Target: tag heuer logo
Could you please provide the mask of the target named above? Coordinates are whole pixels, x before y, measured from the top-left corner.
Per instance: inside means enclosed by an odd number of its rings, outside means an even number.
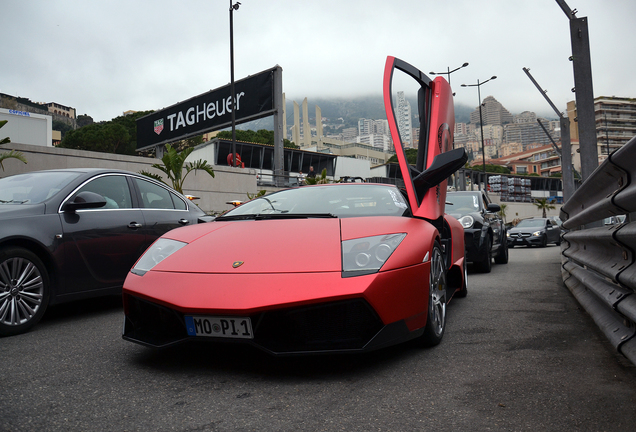
[[[154,123],[154,132],[158,135],[161,133],[164,127],[164,120],[162,119],[158,120],[157,119]]]

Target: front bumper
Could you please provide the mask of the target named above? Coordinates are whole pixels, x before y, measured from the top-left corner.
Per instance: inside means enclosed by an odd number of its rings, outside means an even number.
[[[287,308],[259,313],[250,317],[254,326],[254,339],[244,339],[230,340],[223,338],[188,336],[185,324],[184,314],[164,306],[128,295],[126,299],[128,312],[124,321],[123,339],[153,347],[164,347],[189,341],[225,342],[246,343],[275,355],[293,355],[323,353],[363,352],[375,350],[422,335],[423,329],[411,332],[403,320],[385,326],[364,299],[354,299],[300,307]]]
[[[512,234],[507,238],[508,246],[539,246],[543,244],[545,235],[538,236],[534,236],[530,234]]]
[[[365,276],[342,278],[339,273],[259,274],[230,275],[214,274],[183,274],[163,272],[148,272],[144,276],[130,275],[126,281],[123,294],[125,315],[123,339],[153,347],[164,347],[188,341],[248,343],[272,354],[280,355],[369,351],[406,341],[422,334],[426,323],[428,291],[422,287],[431,263],[423,263],[415,266]],[[253,339],[233,339],[204,336],[188,336],[185,321],[186,315],[198,315],[250,317],[253,329]]]

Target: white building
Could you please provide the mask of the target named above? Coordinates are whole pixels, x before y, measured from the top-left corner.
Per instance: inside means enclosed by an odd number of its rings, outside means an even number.
[[[6,137],[10,138],[11,143],[43,146],[52,147],[53,136],[52,129],[52,117],[48,115],[37,114],[29,112],[0,108],[0,121],[7,120],[5,126],[0,129],[0,140]]]
[[[397,94],[397,112],[396,112],[398,127],[401,139],[406,147],[412,147],[412,123],[411,108],[410,104],[406,98],[403,91],[399,91]]]

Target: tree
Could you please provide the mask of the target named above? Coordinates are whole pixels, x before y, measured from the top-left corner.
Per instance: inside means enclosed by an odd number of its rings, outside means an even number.
[[[417,154],[418,150],[409,148],[405,150],[406,160],[407,158],[407,163],[411,165],[415,165],[417,162]],[[390,157],[387,161],[387,163],[398,163],[397,155],[395,153],[394,155]]]
[[[171,181],[173,189],[183,194],[183,184],[188,174],[193,171],[202,170],[208,173],[211,177],[215,177],[214,171],[212,166],[208,164],[206,160],[198,160],[194,162],[184,163],[187,158],[194,149],[193,147],[187,148],[179,152],[169,144],[166,144],[166,151],[162,158],[163,165],[159,164],[153,164],[152,167],[162,171],[168,178]],[[140,171],[140,174],[150,177],[167,184],[159,175],[145,171]],[[183,173],[184,168],[186,172],[184,176]]]
[[[510,174],[510,169],[506,167],[499,165],[490,164],[486,164],[486,172],[491,173]],[[470,167],[472,170],[479,171],[483,171],[484,169],[482,164],[479,164],[474,166]]]
[[[536,203],[532,203],[540,210],[542,210],[542,217],[545,218],[547,217],[547,211],[549,210],[553,210],[557,207],[551,204],[555,201],[551,200],[549,202],[547,198],[538,198],[540,199],[535,199]]]
[[[502,218],[505,224],[506,222],[506,213],[507,205],[502,203],[501,205],[500,203],[500,210],[498,213]]]
[[[67,132],[73,130],[72,126],[65,122],[57,120],[53,120],[52,123],[52,129],[61,132],[61,135],[62,139],[63,139]]]
[[[124,116],[120,116],[108,122],[96,123],[91,123],[75,130],[68,131],[58,147],[101,152],[131,155],[135,155],[137,145],[136,138],[137,134],[136,125],[136,119],[154,111],[145,111]]]
[[[21,152],[13,150],[8,152],[4,152],[0,153],[0,167],[4,171],[3,161],[10,158],[17,159],[21,161],[26,164],[27,160]],[[5,138],[0,140],[0,144],[6,144],[11,142],[10,137]],[[2,128],[9,120],[0,121],[0,128]]]

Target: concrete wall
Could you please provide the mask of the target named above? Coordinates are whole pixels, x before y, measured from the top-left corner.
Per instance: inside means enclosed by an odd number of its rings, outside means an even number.
[[[27,165],[16,159],[6,159],[3,163],[5,171],[0,171],[0,177],[39,170],[69,168],[101,168],[126,170],[138,173],[143,170],[161,175],[165,178],[162,172],[152,167],[154,163],[162,164],[159,159],[96,152],[11,143],[0,146],[0,152],[14,150],[22,152],[28,161]],[[201,197],[195,201],[206,213],[219,213],[233,207],[227,201],[239,199],[243,201],[247,200],[247,193],[255,194],[257,190],[256,183],[256,170],[236,168],[226,166],[214,166],[215,178],[210,177],[207,173],[200,171],[189,173],[183,187],[184,193]]]

